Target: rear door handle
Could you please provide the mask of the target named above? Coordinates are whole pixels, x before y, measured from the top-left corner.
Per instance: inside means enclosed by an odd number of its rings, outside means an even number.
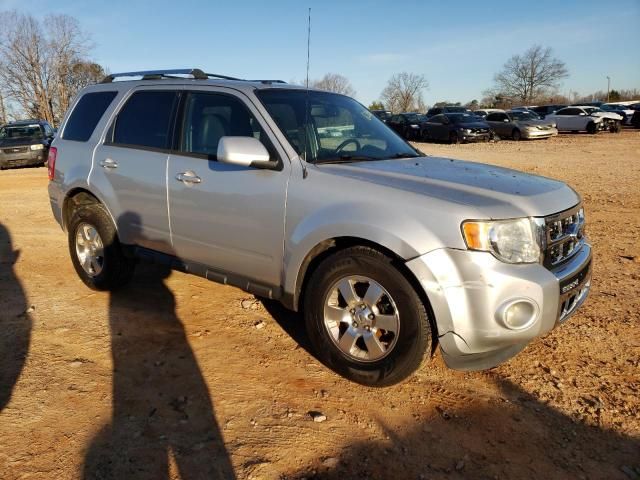
[[[175,178],[177,180],[186,184],[198,184],[202,182],[202,179],[193,172],[191,171],[187,171],[182,173],[178,173]]]
[[[118,167],[118,163],[115,160],[108,158],[100,162],[100,166],[107,169],[114,169]]]

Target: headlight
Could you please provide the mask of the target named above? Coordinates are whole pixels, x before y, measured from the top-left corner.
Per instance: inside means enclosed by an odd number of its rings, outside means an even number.
[[[36,150],[41,150],[45,147],[41,144],[35,144],[30,146],[30,149],[35,151]]]
[[[465,133],[469,134],[473,131],[471,129],[463,128],[461,128],[461,131]]]
[[[410,127],[416,129],[420,127],[416,124],[411,124]]]
[[[511,220],[497,221],[465,221],[462,225],[462,231],[468,249],[489,252],[502,261],[508,263],[535,263],[541,260],[541,250],[542,227],[531,217]]]

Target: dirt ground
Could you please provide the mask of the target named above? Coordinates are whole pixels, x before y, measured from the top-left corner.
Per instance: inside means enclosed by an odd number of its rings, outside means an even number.
[[[0,479],[163,478],[203,479],[218,478],[267,479],[291,478],[498,479],[631,479],[640,477],[640,143],[639,131],[626,131],[620,134],[566,135],[544,141],[451,146],[418,144],[425,153],[497,164],[564,180],[583,195],[595,261],[592,293],[587,303],[567,324],[531,344],[513,360],[491,371],[468,373],[446,370],[439,355],[406,383],[386,389],[367,389],[344,380],[318,362],[310,352],[300,318],[272,304],[265,305],[239,290],[156,267],[140,268],[131,287],[113,294],[91,292],[78,279],[69,260],[66,238],[53,219],[48,206],[46,170],[41,168],[0,171]],[[327,420],[315,423],[309,412],[321,412]]]

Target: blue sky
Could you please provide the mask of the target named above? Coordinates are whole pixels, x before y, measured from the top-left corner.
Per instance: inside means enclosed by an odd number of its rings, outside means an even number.
[[[43,17],[50,13],[64,13],[77,17],[94,42],[93,58],[112,72],[132,70],[197,66],[211,72],[247,78],[304,79],[306,64],[307,7],[312,7],[311,78],[318,78],[327,72],[340,73],[349,78],[357,92],[357,99],[366,104],[378,98],[391,74],[404,71],[425,74],[431,87],[423,93],[428,105],[443,100],[466,102],[482,96],[482,91],[491,86],[493,75],[511,55],[522,52],[535,43],[552,47],[556,56],[566,62],[571,76],[563,82],[561,93],[576,92],[586,94],[599,89],[606,90],[606,75],[610,76],[615,89],[640,88],[640,67],[637,30],[640,23],[640,0],[592,1],[456,1],[452,2],[408,0],[401,1],[264,1],[220,2],[212,0],[151,1],[131,0],[94,1],[90,0],[0,0],[0,10],[13,9]]]

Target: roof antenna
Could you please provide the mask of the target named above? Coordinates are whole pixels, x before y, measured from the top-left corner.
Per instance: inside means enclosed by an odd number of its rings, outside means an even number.
[[[309,102],[309,76],[310,54],[311,17],[311,6],[308,9],[308,22],[307,53],[306,76],[306,90],[305,113],[304,138],[304,163],[302,163],[303,173],[303,179],[307,178],[308,173],[306,164],[307,162],[309,142],[309,124],[310,120],[309,115],[309,111],[310,107]]]

